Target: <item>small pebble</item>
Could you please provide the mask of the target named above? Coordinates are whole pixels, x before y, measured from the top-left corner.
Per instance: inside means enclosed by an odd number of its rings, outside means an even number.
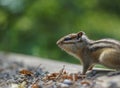
[[[116,82],[112,81],[110,81],[109,84],[109,88],[119,88]]]
[[[65,84],[72,85],[73,84],[71,80],[66,79],[62,82]]]
[[[60,87],[63,88],[69,88],[69,85],[67,84],[61,83]]]
[[[10,88],[19,88],[19,85],[17,84],[11,84]]]

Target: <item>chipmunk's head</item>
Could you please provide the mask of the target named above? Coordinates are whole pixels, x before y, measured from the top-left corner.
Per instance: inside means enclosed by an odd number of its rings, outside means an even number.
[[[57,41],[57,44],[62,50],[67,51],[65,52],[72,54],[70,53],[74,54],[79,50],[83,48],[85,46],[87,38],[84,32],[81,31],[81,32],[69,34],[68,35],[63,37]]]

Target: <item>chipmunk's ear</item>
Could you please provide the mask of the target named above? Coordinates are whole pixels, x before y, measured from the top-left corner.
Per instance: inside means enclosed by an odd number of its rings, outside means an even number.
[[[81,31],[76,34],[80,37],[85,34],[83,31]]]

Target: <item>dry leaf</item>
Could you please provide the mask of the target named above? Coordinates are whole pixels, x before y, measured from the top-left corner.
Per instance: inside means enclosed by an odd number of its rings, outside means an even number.
[[[23,69],[23,70],[20,71],[20,73],[26,75],[30,75],[30,76],[34,74],[31,72],[31,71]]]

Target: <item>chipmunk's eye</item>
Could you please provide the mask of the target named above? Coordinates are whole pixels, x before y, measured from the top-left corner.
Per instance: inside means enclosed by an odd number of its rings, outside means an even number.
[[[72,40],[72,38],[68,37],[63,40],[65,41]]]

